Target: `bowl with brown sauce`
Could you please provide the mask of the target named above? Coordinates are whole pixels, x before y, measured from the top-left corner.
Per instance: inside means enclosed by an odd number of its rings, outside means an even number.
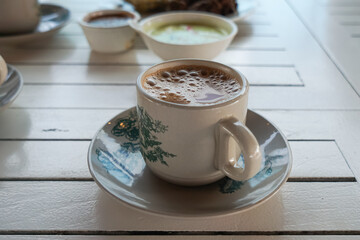
[[[135,39],[136,33],[129,25],[129,22],[140,19],[140,15],[136,12],[133,12],[121,10],[99,10],[101,11],[90,12],[78,21],[85,35],[92,50],[97,52],[108,53],[113,53],[122,52],[132,47]]]

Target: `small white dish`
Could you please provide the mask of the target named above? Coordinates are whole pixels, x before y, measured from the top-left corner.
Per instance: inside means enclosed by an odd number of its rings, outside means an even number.
[[[137,12],[133,12],[122,10],[98,10],[100,11],[91,12],[87,14],[81,19],[79,21],[80,26],[81,26],[86,37],[92,50],[103,53],[116,53],[125,51],[133,46],[136,34],[134,30],[129,26],[128,21],[134,20],[138,20],[140,16]],[[128,20],[124,20],[122,24],[118,25],[112,25],[110,24],[101,26],[92,24],[92,21],[98,19],[115,18],[119,18],[130,19]]]
[[[14,67],[11,65],[7,64],[8,69],[8,73],[4,83],[0,86],[0,112],[4,110],[8,107],[9,107],[11,103],[15,100],[21,91],[21,90],[23,86],[23,80],[22,76],[18,70]]]
[[[8,35],[0,35],[0,45],[18,45],[23,43],[27,43],[32,41],[39,40],[53,36],[56,33],[68,23],[70,19],[70,11],[64,7],[52,4],[41,4],[40,7],[41,18],[38,26],[34,32],[24,34]]]
[[[274,195],[287,180],[292,166],[292,157],[289,145],[283,134],[270,122],[253,111],[248,110],[247,127],[251,130],[258,140],[263,156],[261,171],[254,177],[249,180],[240,182],[225,178],[212,184],[198,187],[184,187],[168,183],[155,176],[147,167],[140,152],[136,108],[134,107],[121,113],[106,123],[96,134],[89,147],[88,156],[88,163],[90,172],[99,187],[129,206],[150,213],[178,217],[198,217],[228,215],[257,206]]]
[[[234,22],[226,18],[219,15],[209,13],[188,11],[171,11],[173,12],[155,14],[143,19],[138,22],[132,21],[131,25],[140,35],[148,48],[161,58],[167,60],[185,58],[197,58],[210,60],[214,58],[227,48],[237,33],[238,29]],[[192,44],[185,44],[169,43],[157,40],[149,32],[159,27],[173,24],[196,24],[215,27],[215,28],[224,29],[227,33],[225,36],[218,40],[206,43]]]

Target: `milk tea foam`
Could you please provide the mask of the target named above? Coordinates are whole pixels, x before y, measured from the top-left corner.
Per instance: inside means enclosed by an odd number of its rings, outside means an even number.
[[[144,77],[142,81],[142,87],[147,93],[153,97],[164,101],[181,104],[192,106],[200,106],[217,104],[233,98],[239,95],[242,87],[236,78],[220,70],[204,66],[189,66],[185,65],[171,68],[162,69],[154,73],[149,74]]]

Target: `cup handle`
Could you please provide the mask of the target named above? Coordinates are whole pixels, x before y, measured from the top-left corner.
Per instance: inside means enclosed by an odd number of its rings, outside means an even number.
[[[241,181],[249,179],[258,173],[260,169],[262,160],[262,156],[259,145],[255,137],[251,131],[242,123],[234,117],[223,119],[218,122],[216,128],[216,150],[215,167],[225,174],[227,176],[232,179],[237,181]],[[229,141],[231,136],[234,139],[240,148],[244,159],[244,166],[243,168],[235,166],[238,160],[231,160],[229,154]]]

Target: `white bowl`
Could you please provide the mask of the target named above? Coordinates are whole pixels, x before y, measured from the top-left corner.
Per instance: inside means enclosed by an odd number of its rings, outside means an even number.
[[[177,11],[177,12],[157,14],[144,19],[139,22],[133,21],[130,24],[141,36],[148,48],[152,50],[156,54],[163,59],[166,60],[182,58],[198,58],[211,60],[221,53],[225,49],[228,47],[238,30],[236,25],[229,19],[214,14],[184,11]],[[149,33],[149,31],[165,25],[174,24],[183,24],[200,24],[224,29],[229,33],[223,38],[213,42],[198,44],[177,44],[167,43],[154,39]]]
[[[92,50],[103,53],[115,53],[125,51],[133,46],[136,33],[128,24],[117,26],[111,27],[95,26],[89,23],[90,20],[94,18],[110,16],[119,15],[126,15],[134,20],[138,20],[140,17],[137,12],[132,12],[121,10],[101,10],[99,11],[91,12],[86,15],[81,19],[79,21],[80,26],[81,26],[90,46]]]

